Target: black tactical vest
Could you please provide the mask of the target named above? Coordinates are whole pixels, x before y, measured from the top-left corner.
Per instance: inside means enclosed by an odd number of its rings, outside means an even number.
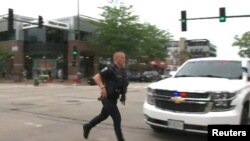
[[[105,84],[108,97],[108,98],[113,99],[118,99],[120,94],[125,94],[127,90],[128,81],[127,80],[127,74],[124,68],[118,69],[115,65],[111,65],[107,67],[109,68],[110,73],[109,77],[105,79]]]

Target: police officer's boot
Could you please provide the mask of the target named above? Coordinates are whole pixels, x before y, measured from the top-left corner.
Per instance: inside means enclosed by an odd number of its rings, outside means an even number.
[[[118,137],[118,139],[117,137],[118,141],[125,141],[123,137]]]
[[[120,128],[119,130],[115,129],[115,130],[116,136],[118,141],[125,141],[123,137],[123,135]]]
[[[89,133],[91,129],[92,128],[88,125],[90,124],[84,124],[83,127],[83,135],[85,139],[88,139]]]

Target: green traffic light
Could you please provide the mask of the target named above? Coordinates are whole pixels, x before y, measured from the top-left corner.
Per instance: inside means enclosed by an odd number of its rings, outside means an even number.
[[[73,51],[72,53],[73,55],[77,55],[79,53],[77,51]]]
[[[225,22],[226,20],[226,18],[224,17],[220,17],[220,22]]]
[[[186,21],[188,20],[184,19],[183,18],[182,23],[186,23]]]
[[[219,21],[221,22],[225,22],[226,20],[226,16],[227,18],[226,13],[226,8],[225,7],[221,7],[219,10]]]

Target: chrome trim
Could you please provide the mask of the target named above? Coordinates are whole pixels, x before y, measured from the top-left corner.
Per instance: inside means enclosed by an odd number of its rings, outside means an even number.
[[[207,102],[211,101],[210,98],[183,98],[187,101],[202,101]],[[165,100],[171,99],[173,97],[167,96],[153,95],[154,98]]]
[[[191,101],[191,100],[187,98],[186,97],[184,102],[181,102],[183,103],[196,104],[203,105],[207,105],[204,109],[204,111],[200,112],[196,112],[182,111],[178,111],[167,109],[163,109],[165,108],[157,107],[155,104],[155,108],[160,109],[166,111],[176,112],[185,113],[198,113],[196,114],[201,113],[199,114],[208,113],[210,111],[211,111],[213,103],[210,101],[197,101],[199,100],[195,101]],[[154,97],[156,102],[158,100],[166,101],[175,103],[176,102],[174,102],[170,99],[166,99],[157,97],[158,98]],[[181,103],[177,103],[175,104],[181,104]]]
[[[183,98],[185,99],[185,103],[191,103],[204,104],[208,103],[210,101],[204,101],[198,100],[192,101],[194,100],[187,98]],[[153,96],[155,99],[156,100],[161,100],[168,101],[172,101],[170,98],[166,99]]]
[[[181,96],[177,96],[175,97],[171,97],[170,101],[171,101],[177,104],[182,103],[186,102],[185,101],[185,98],[179,97]]]

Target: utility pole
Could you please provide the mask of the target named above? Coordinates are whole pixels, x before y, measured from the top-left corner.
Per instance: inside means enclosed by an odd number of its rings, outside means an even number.
[[[79,18],[80,14],[80,12],[79,3],[80,5],[79,0],[77,0],[77,40],[80,40],[80,16]]]
[[[72,61],[73,73],[77,74],[77,73],[79,66],[78,53],[77,48],[79,48],[80,42],[80,4],[79,0],[77,0],[77,20],[76,18],[77,22],[77,26],[76,24],[77,28],[75,33],[76,39],[75,37],[76,43],[77,45],[72,48]]]

